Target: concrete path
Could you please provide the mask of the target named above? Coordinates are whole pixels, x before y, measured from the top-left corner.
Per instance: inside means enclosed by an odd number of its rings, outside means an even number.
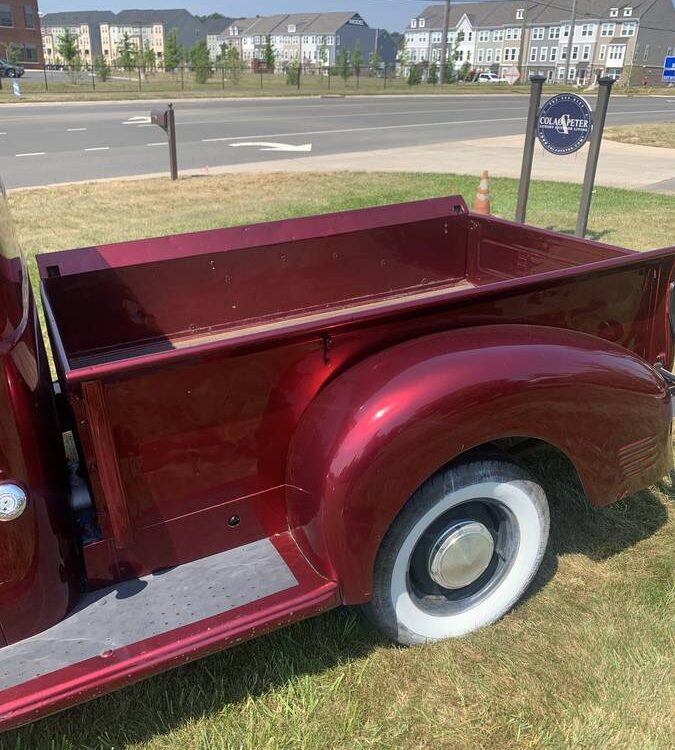
[[[524,136],[506,136],[500,137],[462,140],[416,146],[320,156],[305,156],[267,162],[251,162],[208,169],[210,174],[229,173],[252,173],[341,171],[418,172],[472,174],[478,175],[486,168],[491,175],[518,178],[520,174]],[[599,185],[675,194],[675,150],[604,141],[602,146],[596,180]],[[561,157],[551,155],[537,144],[535,154],[532,178],[537,179],[579,183],[583,181],[588,145],[573,155]],[[183,173],[204,174],[203,170],[188,170]]]

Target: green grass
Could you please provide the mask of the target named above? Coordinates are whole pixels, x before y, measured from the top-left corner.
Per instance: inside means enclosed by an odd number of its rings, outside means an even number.
[[[672,748],[674,695],[675,527],[672,483],[666,482],[604,509],[590,508],[569,466],[556,455],[545,451],[528,459],[532,469],[544,479],[552,510],[551,541],[541,570],[526,599],[499,623],[463,639],[422,648],[402,649],[383,640],[352,611],[342,609],[290,627],[0,737],[1,750],[78,750],[82,748],[141,750],[338,750],[410,748],[425,750],[539,748],[597,750],[656,750]],[[340,175],[227,176],[186,179],[173,185],[165,179],[14,192],[11,196],[21,238],[31,252],[135,237],[460,192],[471,198],[478,178],[447,175]],[[639,249],[666,244],[675,236],[675,198],[598,188],[591,222],[592,232],[606,240]],[[530,219],[535,223],[569,231],[574,225],[578,188],[552,183],[535,183],[532,191]],[[507,217],[514,213],[516,183],[512,180],[492,180],[493,210]]]

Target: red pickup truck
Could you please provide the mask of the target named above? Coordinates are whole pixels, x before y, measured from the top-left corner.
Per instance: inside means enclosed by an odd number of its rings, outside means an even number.
[[[3,320],[0,347],[0,725],[4,730],[341,604],[362,606],[375,625],[401,644],[419,644],[465,634],[500,618],[521,596],[539,567],[550,530],[547,500],[540,482],[516,458],[524,446],[551,445],[571,459],[591,504],[604,505],[646,486],[671,470],[671,402],[673,346],[673,248],[638,253],[469,212],[461,198],[450,197],[321,216],[70,250],[38,257],[41,299],[58,381],[53,384],[31,288],[3,200],[0,209],[0,310]]]

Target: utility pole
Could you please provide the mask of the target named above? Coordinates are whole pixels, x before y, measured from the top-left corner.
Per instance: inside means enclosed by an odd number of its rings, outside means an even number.
[[[572,0],[572,14],[570,31],[568,41],[566,57],[565,73],[564,84],[567,84],[569,79],[569,72],[575,27],[577,11],[577,0]]]
[[[519,55],[519,60],[521,72],[520,79],[521,83],[525,83],[527,80],[527,50],[525,42],[527,27],[527,23],[530,1],[526,0],[523,15],[523,20],[521,28],[520,48]]]
[[[439,85],[443,85],[445,82],[447,67],[448,40],[450,8],[450,0],[445,0],[445,4],[443,26],[443,34],[442,38],[440,74],[438,80]]]

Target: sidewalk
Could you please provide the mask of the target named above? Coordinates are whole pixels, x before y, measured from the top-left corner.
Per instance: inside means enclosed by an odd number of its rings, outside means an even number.
[[[518,178],[520,174],[524,136],[509,136],[474,140],[454,141],[415,147],[407,147],[322,156],[316,155],[209,168],[211,174],[234,173],[317,172],[351,171],[362,172],[416,172],[476,174],[487,168],[491,175]],[[675,194],[675,150],[605,141],[602,145],[596,179],[598,185]],[[536,144],[532,178],[565,182],[583,182],[588,145],[575,154],[568,156],[553,156]],[[182,174],[200,174],[204,170],[186,170]]]

